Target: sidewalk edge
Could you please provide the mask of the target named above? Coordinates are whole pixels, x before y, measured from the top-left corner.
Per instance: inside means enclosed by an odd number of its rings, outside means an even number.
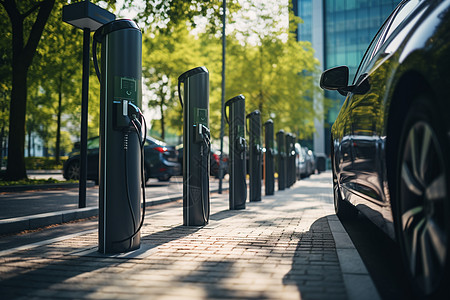
[[[60,211],[45,213],[27,216],[4,219],[0,219],[0,236],[17,233],[23,231],[36,229],[52,225],[65,223],[71,221],[97,216],[98,214],[98,207],[88,207],[84,208]],[[150,201],[146,201],[146,207],[148,207],[176,201],[184,199],[182,195],[175,195],[171,196],[163,196],[154,198]],[[217,193],[219,190],[213,190],[209,193]],[[228,188],[223,188],[223,190],[228,190]]]
[[[357,300],[361,299],[374,300],[380,300],[381,298],[376,287],[375,286],[370,275],[353,243],[336,215],[327,216],[329,226],[335,241],[336,249],[341,269],[349,300]]]

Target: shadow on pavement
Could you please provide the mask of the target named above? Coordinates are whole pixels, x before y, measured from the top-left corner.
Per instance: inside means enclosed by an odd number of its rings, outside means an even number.
[[[296,248],[293,259],[291,269],[283,279],[283,285],[296,285],[300,294],[302,299],[319,299],[326,298],[333,294],[333,299],[347,299],[346,289],[335,248],[335,242],[328,224],[326,216],[315,221],[307,232],[300,233],[296,234],[300,240]]]

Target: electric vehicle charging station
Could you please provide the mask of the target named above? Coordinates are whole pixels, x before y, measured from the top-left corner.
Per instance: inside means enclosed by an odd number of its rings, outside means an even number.
[[[294,139],[292,134],[290,133],[286,133],[285,138],[286,158],[286,187],[289,188],[293,185],[292,168],[293,167],[292,160],[293,154],[292,156],[293,145],[293,141]]]
[[[232,210],[245,209],[247,196],[247,189],[246,176],[247,172],[246,167],[246,155],[247,143],[245,139],[245,126],[246,122],[245,115],[245,97],[242,95],[238,95],[228,100],[225,104],[225,115],[227,122],[229,125],[229,139],[230,171],[230,177],[229,184],[230,188],[229,199],[229,209]],[[226,110],[229,106],[229,118],[227,117]]]
[[[284,190],[286,186],[286,178],[285,149],[285,135],[284,130],[279,130],[276,135],[278,151],[278,190]]]
[[[293,134],[291,134],[290,137],[290,145],[289,149],[290,157],[290,163],[289,161],[290,167],[290,176],[291,186],[295,184],[296,180],[296,175],[295,156],[295,144],[296,136]]]
[[[290,159],[290,151],[289,147],[290,143],[290,133],[285,133],[285,155],[286,153],[285,160],[285,175],[286,173],[285,182],[285,188],[290,188],[290,163],[289,165]]]
[[[245,116],[249,121],[248,129],[249,135],[249,164],[250,186],[250,201],[261,201],[261,184],[262,176],[261,172],[262,162],[261,158],[262,154],[261,139],[261,115],[258,109]]]
[[[266,148],[265,155],[265,177],[264,175],[265,181],[265,195],[274,195],[274,127],[273,120],[269,119],[264,123],[265,133],[265,150]]]
[[[291,171],[292,185],[294,185],[295,184],[297,180],[296,171],[296,158],[295,143],[297,139],[295,135],[293,134],[292,138],[291,153]]]
[[[184,226],[201,226],[205,225],[209,222],[210,208],[209,180],[210,166],[210,149],[209,110],[209,73],[206,67],[197,67],[186,72],[180,75],[178,79],[178,89],[180,101],[183,108],[183,116],[184,120],[183,133],[183,220]],[[184,89],[182,98],[181,89],[182,83]]]
[[[142,34],[136,23],[130,20],[116,20],[102,26],[95,32],[93,46],[94,64],[100,83],[100,115],[99,212],[99,253],[116,253],[134,250],[140,248],[140,229],[143,223],[145,212],[145,202],[141,213],[141,198],[145,201],[145,196],[143,170],[143,146],[145,139],[142,135],[147,129],[140,126],[145,122],[139,109],[141,105],[142,49]],[[96,47],[99,42],[101,46],[101,73],[98,67]]]

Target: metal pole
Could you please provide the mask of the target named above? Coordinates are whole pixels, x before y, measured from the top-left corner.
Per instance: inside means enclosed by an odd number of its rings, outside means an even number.
[[[223,168],[223,148],[224,126],[225,126],[224,121],[224,113],[225,91],[225,67],[226,45],[226,37],[225,33],[226,23],[226,0],[223,0],[223,17],[222,22],[223,20],[222,35],[222,85],[221,106],[222,110],[221,115],[220,143],[220,153],[219,176],[219,188],[218,193],[222,195],[222,190]]]
[[[82,90],[81,113],[81,124],[80,147],[80,168],[79,191],[79,208],[83,208],[86,207],[86,191],[87,169],[87,135],[88,107],[88,102],[89,80],[89,70],[90,42],[90,28],[83,28],[83,59],[82,82]]]

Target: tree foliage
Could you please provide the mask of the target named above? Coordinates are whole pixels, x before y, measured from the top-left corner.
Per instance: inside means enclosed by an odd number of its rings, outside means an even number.
[[[2,137],[9,133],[7,176],[12,180],[26,177],[24,160],[25,134],[39,136],[56,157],[62,152],[69,150],[71,142],[68,136],[79,136],[81,101],[81,70],[82,32],[61,21],[61,9],[68,1],[40,0],[0,0],[0,33],[3,38],[0,42],[0,152]],[[311,74],[315,74],[317,63],[313,57],[313,51],[309,43],[297,42],[290,35],[288,27],[280,26],[287,13],[274,13],[274,9],[263,1],[227,1],[228,26],[232,29],[227,34],[226,99],[242,93],[246,96],[247,112],[260,108],[264,120],[274,115],[275,127],[307,135],[313,132],[313,120],[317,113],[312,102],[314,86]],[[163,138],[166,132],[182,135],[182,111],[178,100],[177,79],[180,74],[193,67],[206,66],[210,72],[210,121],[213,137],[219,138],[221,114],[221,32],[222,0],[177,0],[161,1],[145,0],[136,21],[144,28],[143,63],[143,74],[150,106],[158,109],[161,118],[158,122]],[[89,95],[89,136],[98,135],[99,117],[99,84],[95,76],[91,76]],[[108,9],[115,8],[116,0],[92,1]],[[236,25],[243,20],[248,23],[245,30],[239,30]],[[135,6],[135,1],[125,0],[124,8]],[[287,6],[280,6],[280,10],[287,10]]]
[[[237,28],[227,34],[226,65],[226,100],[242,93],[246,98],[246,114],[258,108],[262,114],[263,122],[269,118],[273,118],[276,129],[282,129],[295,133],[301,138],[310,138],[314,131],[314,118],[320,117],[321,111],[314,106],[314,92],[317,88],[314,82],[314,76],[318,71],[318,62],[314,57],[314,52],[309,42],[296,42],[293,27],[300,21],[291,14],[289,27],[278,14],[267,8],[256,6],[253,2],[243,9],[257,11],[247,14],[256,19],[248,21],[245,31]],[[195,35],[185,29],[185,25],[169,31],[159,31],[155,33],[147,33],[144,38],[148,50],[144,64],[151,94],[150,106],[158,105],[163,121],[158,126],[162,131],[167,130],[181,134],[182,127],[181,118],[181,110],[176,95],[176,80],[179,75],[190,68],[205,65],[210,73],[210,124],[212,136],[219,139],[221,114],[221,92],[222,46],[221,37],[206,30]],[[237,18],[245,18],[245,12],[230,15],[230,22]],[[284,16],[288,15],[288,7],[281,5],[276,9],[284,11]]]

